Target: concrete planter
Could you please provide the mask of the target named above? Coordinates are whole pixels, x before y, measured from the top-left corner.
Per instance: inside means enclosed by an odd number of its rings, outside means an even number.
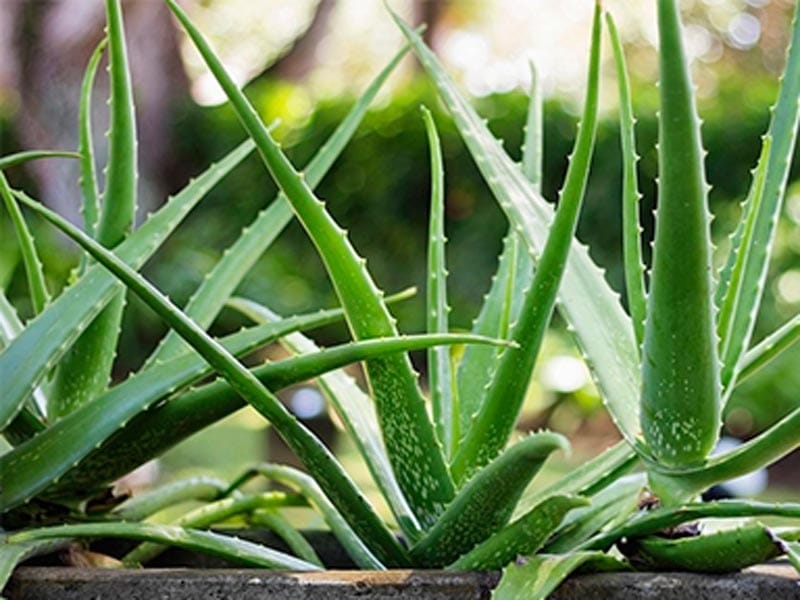
[[[266,570],[229,568],[219,559],[194,556],[184,552],[172,550],[162,555],[158,568],[137,570],[72,568],[48,566],[24,566],[16,571],[6,591],[8,600],[93,600],[97,599],[154,600],[252,600],[268,598],[272,600],[331,600],[368,599],[471,600],[488,599],[499,578],[499,573],[453,573],[441,571],[391,571],[377,572],[346,570],[351,565],[328,534],[313,534],[309,537],[325,562],[339,570],[311,573],[285,573]],[[650,599],[666,600],[720,598],[735,600],[769,599],[800,600],[800,580],[792,567],[783,563],[757,567],[738,574],[715,576],[680,573],[624,573],[576,576],[564,583],[552,597],[556,600],[617,600]],[[247,536],[279,546],[269,535],[255,532]]]

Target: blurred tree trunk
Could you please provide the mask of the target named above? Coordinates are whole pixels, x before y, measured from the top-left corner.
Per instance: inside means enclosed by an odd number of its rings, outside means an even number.
[[[46,2],[17,0],[3,0],[0,22],[0,87],[16,90],[19,104],[13,123],[14,136],[24,148],[75,149],[78,143],[78,110],[80,87],[86,63],[104,33],[104,2],[81,0],[51,0]],[[163,2],[123,0],[123,10],[137,109],[140,168],[140,212],[150,210],[164,199],[164,180],[171,166],[172,111],[178,101],[186,98],[188,86],[178,50],[176,30]],[[31,163],[28,169],[37,182],[41,199],[74,221],[78,221],[79,193],[77,185],[78,169],[74,161],[50,160]],[[106,69],[101,66],[97,75],[92,105],[95,149],[99,166],[104,165],[107,148],[105,134],[108,122],[108,83]]]

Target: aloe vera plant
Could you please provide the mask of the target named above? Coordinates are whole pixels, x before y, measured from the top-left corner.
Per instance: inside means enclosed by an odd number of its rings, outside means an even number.
[[[318,512],[360,568],[506,569],[496,598],[543,597],[578,566],[606,569],[631,568],[605,552],[624,539],[636,565],[679,565],[708,571],[732,569],[777,555],[797,556],[797,534],[756,524],[678,542],[655,536],[665,529],[703,518],[800,517],[799,505],[696,501],[706,487],[768,464],[799,446],[798,411],[731,454],[709,456],[718,438],[723,406],[737,384],[798,338],[797,318],[749,350],[776,217],[785,187],[798,117],[800,39],[792,44],[782,88],[727,266],[714,278],[700,134],[675,0],[658,0],[662,71],[661,184],[653,265],[646,280],[640,249],[634,123],[624,57],[613,21],[595,4],[583,115],[556,209],[541,197],[541,103],[535,73],[521,165],[514,163],[412,28],[390,12],[408,42],[372,84],[304,170],[295,168],[196,26],[173,0],[168,5],[220,85],[250,139],[203,173],[137,229],[129,232],[135,199],[135,116],[119,0],[107,0],[108,35],[90,59],[81,94],[80,150],[83,232],[8,183],[0,171],[0,191],[16,229],[37,316],[23,324],[5,297],[0,295],[0,379],[11,382],[0,401],[0,429],[13,448],[0,457],[0,511],[15,530],[2,533],[0,577],[4,583],[16,562],[85,537],[125,537],[144,542],[123,559],[137,565],[170,544],[216,554],[243,564],[301,570],[321,568],[319,558],[281,513],[284,507],[308,506]],[[444,209],[445,169],[434,116],[424,107],[422,116],[430,148],[431,192],[426,300],[427,334],[399,336],[389,303],[347,235],[314,190],[354,132],[382,83],[409,48],[418,56],[510,224],[495,276],[470,333],[449,334]],[[514,429],[545,333],[555,309],[569,324],[624,440],[546,488],[528,486],[551,454],[569,444],[558,432],[536,432],[514,442]],[[137,271],[205,193],[255,149],[281,191],[214,267],[186,306],[179,309]],[[249,403],[261,413],[299,458],[306,472],[274,464],[257,465],[229,484],[206,478],[178,482],[139,498],[87,512],[116,478]],[[622,140],[625,267],[628,313],[574,235],[587,185],[597,125],[602,31],[607,22],[618,73]],[[342,307],[284,319],[257,301],[232,297],[240,281],[293,216],[298,219],[318,250]],[[330,451],[275,399],[275,390],[314,377],[357,448],[392,518],[383,519]],[[84,378],[87,363],[114,355],[125,293],[135,293],[172,328],[142,368],[125,382],[108,385],[109,361]],[[51,300],[21,205],[62,230],[86,251],[76,283]],[[95,69],[106,50],[111,64],[111,163],[104,193],[98,191],[88,109]],[[233,517],[275,530],[296,557],[206,530]],[[217,341],[205,333],[226,303],[257,324]],[[355,341],[322,350],[302,331],[344,319]],[[240,358],[275,340],[292,354],[284,360],[247,369]],[[406,352],[427,348],[430,393],[425,394]],[[162,509],[190,500],[202,503],[168,526],[150,521]],[[256,477],[282,484],[290,493],[244,491],[243,484]],[[363,389],[339,367],[363,359],[368,388]],[[641,512],[637,502],[647,486],[663,507]],[[0,170],[28,159],[57,156],[43,152],[0,158]],[[758,541],[749,554],[724,551],[744,539]],[[457,363],[447,345],[468,344]],[[191,387],[213,372],[218,380]],[[627,476],[638,463],[644,472]]]

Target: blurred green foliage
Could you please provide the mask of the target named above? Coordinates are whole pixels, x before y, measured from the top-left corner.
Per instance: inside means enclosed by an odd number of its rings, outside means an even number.
[[[423,103],[433,110],[441,134],[446,165],[448,254],[453,327],[467,328],[490,281],[506,223],[450,121],[427,85],[413,82],[369,113],[360,131],[318,189],[339,222],[349,229],[356,248],[365,256],[377,281],[388,293],[414,284],[423,289],[429,192],[428,153],[419,107]],[[734,227],[758,152],[760,135],[766,130],[775,83],[751,77],[745,82],[732,75],[720,78],[716,92],[702,104],[708,177],[713,187],[714,236],[720,243],[720,261],[727,248],[724,238]],[[213,191],[144,271],[182,305],[223,250],[273,197],[276,189],[255,155]],[[286,314],[337,303],[321,264],[300,226],[293,223],[260,261],[239,290],[242,295],[253,297]],[[610,113],[601,124],[583,217],[578,233],[615,288],[621,289],[620,193],[621,171],[616,114]],[[314,105],[302,89],[261,78],[249,90],[266,120],[282,119],[277,134],[298,166],[305,164],[346,113],[352,99],[337,98]],[[180,170],[169,174],[173,190],[245,137],[228,107],[204,108],[186,103],[174,121],[174,150]],[[744,436],[765,427],[800,402],[795,393],[800,385],[797,348],[765,373],[753,378],[734,399],[731,429]],[[652,209],[655,200],[656,154],[655,86],[638,84],[637,96],[639,167],[643,198],[641,210],[645,239],[652,238]],[[564,175],[577,121],[571,105],[553,100],[545,106],[545,197],[555,199]],[[526,94],[515,92],[478,99],[478,108],[512,156],[518,157],[527,102]],[[137,366],[164,330],[162,324],[131,298],[121,356],[126,361],[119,374]],[[0,285],[9,287],[9,294],[25,314],[24,277],[16,264],[13,235],[3,220],[0,241]],[[775,274],[800,267],[796,230],[786,222],[781,228],[772,267]],[[757,337],[767,334],[799,309],[781,302],[773,287],[767,290]],[[58,244],[45,243],[43,255],[54,288],[64,283],[71,264]],[[423,295],[396,307],[402,330],[409,332],[423,329]],[[239,326],[234,316],[225,312],[216,327],[219,331]],[[344,336],[343,331],[334,327],[321,332],[322,342]],[[39,236],[52,234],[34,226]]]

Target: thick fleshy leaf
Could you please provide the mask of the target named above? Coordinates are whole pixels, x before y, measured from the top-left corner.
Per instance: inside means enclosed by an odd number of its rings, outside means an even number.
[[[363,569],[381,570],[385,568],[365,544],[366,540],[360,538],[351,526],[332,503],[314,479],[295,469],[283,465],[263,464],[250,469],[234,482],[230,489],[235,489],[253,477],[259,475],[268,479],[282,484],[301,493],[322,516],[328,526],[339,542],[358,566]]]
[[[782,353],[800,339],[800,314],[768,336],[744,355],[736,381],[737,384],[744,381]]]
[[[405,552],[343,469],[337,460],[315,435],[297,420],[275,396],[252,373],[200,327],[185,315],[151,284],[116,256],[58,215],[34,202],[25,201],[27,205],[34,209],[84,248],[95,259],[122,281],[128,289],[139,297],[190,344],[192,348],[229,382],[235,391],[266,418],[317,480],[331,500],[346,517],[351,526],[364,538],[381,560],[391,564],[405,564]]]
[[[108,43],[105,37],[96,47],[88,63],[82,83],[79,110],[79,129],[80,177],[79,182],[82,194],[82,209],[84,221],[84,229],[91,236],[95,237],[100,211],[99,189],[97,178],[91,118],[92,112],[91,96],[95,78],[103,53]]]
[[[265,528],[271,531],[283,540],[293,553],[301,559],[324,568],[324,564],[314,549],[299,530],[286,518],[281,515],[277,510],[260,509],[253,512],[249,517],[248,522],[251,526]]]
[[[110,92],[109,103],[110,126],[108,133],[108,162],[106,168],[106,185],[96,229],[97,240],[106,247],[115,247],[129,234],[133,227],[136,205],[136,184],[137,172],[136,149],[136,128],[130,71],[128,63],[120,0],[106,0]],[[65,415],[103,392],[109,385],[125,303],[125,293],[120,289],[75,342],[59,363],[50,400],[49,413],[54,419]]]
[[[0,157],[0,170],[4,170],[8,168],[22,164],[32,160],[51,158],[63,158],[78,159],[82,156],[77,152],[61,151],[34,150],[32,151],[25,151]]]
[[[63,538],[94,537],[120,538],[155,542],[221,557],[226,560],[246,566],[301,571],[309,571],[320,570],[317,566],[288,555],[245,540],[205,531],[199,531],[172,526],[127,522],[105,523],[66,525],[29,530],[11,535],[8,539],[8,543],[15,544]]]
[[[26,325],[25,329],[0,355],[0,381],[4,382],[3,394],[0,398],[0,429],[4,429],[46,373],[59,362],[68,348],[113,296],[119,285],[113,277],[99,266],[91,269],[50,304],[47,310]],[[255,148],[248,140],[234,150],[220,162],[212,165],[199,177],[191,182],[179,193],[154,214],[116,250],[119,256],[135,268],[139,268],[156,250],[204,195],[248,155]]]
[[[431,193],[427,266],[426,309],[427,331],[431,333],[448,333],[450,308],[447,302],[447,272],[445,251],[446,243],[444,224],[444,169],[440,141],[432,115],[426,107],[422,107],[430,151],[431,171]],[[453,383],[452,364],[449,347],[430,348],[427,358],[430,400],[437,434],[448,458],[453,454],[459,438],[459,411],[457,391]]]
[[[538,551],[549,537],[554,533],[566,515],[575,508],[585,506],[589,501],[581,497],[569,496],[552,496],[512,523],[508,525],[450,565],[448,570],[476,570],[480,571],[501,569],[520,556],[529,556]]]
[[[600,533],[581,545],[580,549],[597,550],[607,550],[615,543],[624,538],[637,538],[655,534],[660,531],[704,518],[720,519],[725,518],[739,519],[747,517],[774,516],[790,518],[800,518],[800,503],[769,503],[744,500],[721,500],[723,501],[691,503],[674,507],[663,507],[641,512],[608,531]]]
[[[519,564],[510,565],[504,569],[500,582],[492,595],[492,600],[545,600],[571,574],[581,567],[593,571],[611,571],[628,570],[627,566],[619,560],[600,552],[574,552],[564,555],[541,555],[532,557]]]
[[[570,552],[599,531],[615,522],[625,521],[637,511],[641,495],[646,486],[645,474],[635,474],[620,479],[591,497],[591,505],[570,512],[542,551],[548,554],[558,554]]]
[[[644,538],[632,539],[621,545],[623,551],[635,566],[649,570],[688,571],[702,573],[732,573],[747,567],[766,562],[785,553],[783,545],[770,529],[760,524],[755,523],[734,528],[677,539],[653,536]]]
[[[636,152],[635,121],[632,104],[629,77],[622,45],[613,18],[607,13],[607,20],[615,61],[619,92],[620,132],[623,163],[623,195],[622,199],[624,271],[628,304],[638,344],[642,344],[644,336],[644,326],[646,315],[646,295],[644,279],[644,267],[641,248],[641,238],[642,230],[639,220],[639,204],[642,196],[639,191],[636,166],[639,158]]]
[[[365,262],[355,251],[346,234],[330,215],[269,134],[254,108],[229,75],[205,39],[173,0],[167,0],[169,7],[181,23],[227,96],[242,124],[255,142],[267,168],[292,205],[294,211],[313,241],[325,265],[348,319],[348,323],[355,338],[361,339],[396,335],[397,330],[380,292],[365,267]],[[408,357],[398,355],[368,362],[366,366],[388,454],[400,486],[424,528],[430,526],[453,496],[454,489],[447,465],[426,410],[425,401]]]
[[[730,385],[734,379],[736,370],[743,354],[750,344],[765,284],[773,242],[795,148],[800,111],[797,100],[800,95],[800,13],[795,9],[791,44],[783,74],[777,102],[772,113],[772,117],[765,142],[769,144],[768,156],[762,183],[759,183],[760,169],[755,172],[751,189],[761,188],[759,198],[750,203],[750,207],[758,213],[753,216],[753,234],[751,244],[743,244],[736,250],[736,260],[742,273],[738,286],[729,285],[723,306],[728,305],[734,307],[730,324],[723,333],[721,357],[724,365],[722,379],[723,385]]]
[[[639,448],[639,386],[640,382],[638,353],[631,323],[621,306],[618,298],[604,279],[603,274],[591,260],[585,247],[574,240],[559,293],[559,310],[573,329],[612,416],[626,439]],[[508,156],[421,38],[398,18],[397,23],[409,41],[448,109],[467,147],[497,200],[516,230],[524,237],[529,250],[535,258],[539,257],[548,235],[553,216],[552,207],[538,195],[518,167]]]
[[[712,296],[710,220],[699,124],[687,59],[684,52],[677,0],[658,0],[660,44],[659,195],[642,359],[642,428],[646,445],[659,462],[668,466],[681,466],[699,463],[712,451],[718,439],[721,418],[719,368]]]
[[[372,476],[405,536],[412,542],[418,540],[422,533],[420,526],[400,489],[391,467],[380,432],[374,405],[368,395],[362,390],[351,376],[341,369],[318,377],[318,386],[341,420],[350,437],[356,445]],[[265,307],[251,302],[244,304],[241,301],[229,304],[256,322],[262,322],[279,319],[277,315]],[[292,352],[305,355],[320,351],[315,343],[303,334],[297,333],[285,337],[282,341],[283,345]]]
[[[61,550],[69,545],[70,541],[61,539],[33,541],[18,543],[10,543],[6,542],[0,543],[0,594],[3,590],[17,565],[32,557],[47,554]]]
[[[269,207],[263,210],[226,252],[197,289],[185,307],[184,312],[203,327],[208,327],[249,270],[291,220],[293,215],[290,205],[283,194],[279,194]],[[408,51],[406,47],[399,51],[368,87],[346,116],[304,169],[305,178],[312,189],[318,185],[353,136],[373,100],[389,76]],[[148,359],[147,365],[173,357],[187,347],[174,332],[170,331]]]
[[[568,443],[563,436],[548,431],[532,435],[510,447],[466,483],[436,523],[411,550],[411,556],[415,563],[428,568],[445,567],[504,527],[508,522],[524,489],[538,472],[546,460],[555,450],[568,448]]]
[[[49,302],[50,296],[45,281],[43,267],[36,250],[34,239],[29,230],[19,207],[12,197],[12,191],[4,174],[0,170],[0,195],[2,195],[5,207],[10,216],[16,233],[27,278],[29,293],[35,315],[41,313]]]
[[[234,496],[217,500],[194,509],[177,519],[172,525],[187,529],[208,529],[214,525],[225,521],[239,515],[246,514],[261,508],[267,508],[272,509],[285,506],[296,506],[305,504],[302,497],[297,497],[280,492],[266,492],[268,493],[246,495],[238,494]],[[167,548],[163,544],[151,542],[144,542],[126,554],[122,559],[123,564],[130,566],[145,564],[159,555]]]
[[[123,520],[143,520],[168,507],[189,501],[212,501],[220,497],[227,488],[227,483],[215,478],[206,476],[197,476],[192,478],[178,480],[128,499],[113,510],[113,515]]]
[[[510,349],[501,353],[486,396],[468,431],[461,441],[451,466],[454,479],[459,483],[494,458],[507,443],[513,431],[526,394],[535,363],[555,306],[557,294],[566,266],[582,205],[594,146],[598,109],[602,13],[598,3],[595,11],[586,97],[583,118],[569,165],[558,208],[547,239],[538,260],[530,289],[526,292],[519,319],[511,331],[511,339],[519,344],[520,349]]]

